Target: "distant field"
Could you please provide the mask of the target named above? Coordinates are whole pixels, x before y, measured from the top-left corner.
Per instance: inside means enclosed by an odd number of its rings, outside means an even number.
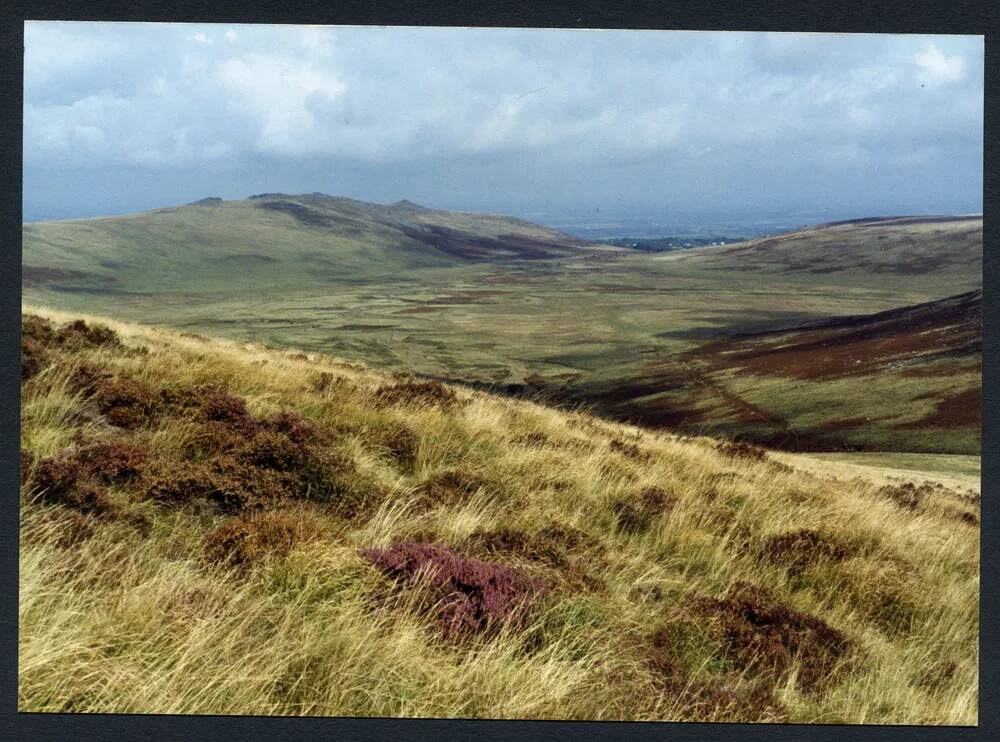
[[[515,392],[541,393],[555,401],[591,406],[602,414],[694,432],[742,436],[786,447],[979,453],[979,419],[919,426],[941,400],[979,389],[979,349],[971,349],[962,363],[921,371],[930,360],[896,357],[832,379],[792,379],[778,367],[738,370],[719,363],[719,345],[740,335],[911,306],[978,289],[982,286],[982,219],[898,220],[837,225],[736,245],[657,254],[594,246],[518,220],[425,210],[406,204],[383,207],[311,195],[183,207],[124,218],[25,225],[24,232],[25,300],[31,303],[337,355],[397,371],[412,372]],[[888,365],[906,362],[909,372]]]

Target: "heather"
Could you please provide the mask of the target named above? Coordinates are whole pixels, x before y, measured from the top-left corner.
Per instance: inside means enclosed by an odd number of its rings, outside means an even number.
[[[28,711],[936,724],[975,724],[978,699],[978,493],[875,469],[847,476],[837,465],[735,441],[677,435],[419,378],[385,374],[336,359],[39,310],[23,318],[19,645],[19,709]]]

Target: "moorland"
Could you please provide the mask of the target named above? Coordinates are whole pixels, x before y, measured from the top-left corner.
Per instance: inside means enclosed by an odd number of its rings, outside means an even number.
[[[620,423],[324,356],[30,307],[23,321],[19,645],[19,709],[23,711],[742,721],[970,725],[978,720],[979,484],[936,481],[887,467],[862,466]]]
[[[315,194],[264,194],[241,201],[212,200],[128,216],[24,225],[24,295],[30,303],[335,355],[380,367],[511,393],[541,394],[552,403],[581,404],[612,418],[688,432],[735,437],[793,450],[978,455],[982,264],[982,217],[921,217],[865,219],[819,226],[749,242],[657,254],[595,244],[509,217],[431,210],[408,202],[380,205]]]

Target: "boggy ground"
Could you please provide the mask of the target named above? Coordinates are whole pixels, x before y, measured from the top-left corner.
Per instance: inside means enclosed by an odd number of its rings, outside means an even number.
[[[53,711],[960,724],[977,722],[979,498],[974,493],[931,484],[812,474],[755,446],[657,432],[406,376],[382,374],[329,358],[119,324],[46,312],[23,321],[19,709]]]

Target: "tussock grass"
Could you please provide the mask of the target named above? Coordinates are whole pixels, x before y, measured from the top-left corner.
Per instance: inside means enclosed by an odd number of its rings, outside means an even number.
[[[54,348],[23,386],[22,445],[33,462],[98,441],[124,441],[143,448],[165,466],[180,461],[207,430],[196,405],[182,413],[161,411],[133,429],[116,428],[96,408],[92,393],[74,388],[73,371],[83,362],[157,390],[224,387],[260,422],[291,408],[323,434],[307,451],[346,457],[369,506],[356,512],[294,493],[252,512],[226,512],[201,497],[170,503],[149,500],[140,477],[107,485],[112,514],[90,514],[46,497],[28,477],[21,491],[19,709],[39,711],[525,718],[727,720],[968,725],[977,723],[979,530],[952,512],[979,513],[975,500],[945,487],[930,488],[912,509],[880,493],[886,477],[865,477],[854,468],[838,480],[836,463],[799,468],[793,455],[743,455],[708,438],[680,437],[458,388],[441,391],[353,364],[228,341],[207,340],[101,319],[119,335],[123,347]],[[397,584],[362,554],[408,541],[442,544],[470,559],[503,565],[547,586],[516,621],[459,639],[443,635],[421,580]],[[843,637],[848,650],[809,668],[814,653],[792,651],[787,660],[750,656],[748,647],[796,647],[790,628],[800,624]],[[725,623],[744,615],[726,599],[741,582],[781,620],[768,629],[740,623],[739,645]],[[78,317],[30,308],[59,323]]]

